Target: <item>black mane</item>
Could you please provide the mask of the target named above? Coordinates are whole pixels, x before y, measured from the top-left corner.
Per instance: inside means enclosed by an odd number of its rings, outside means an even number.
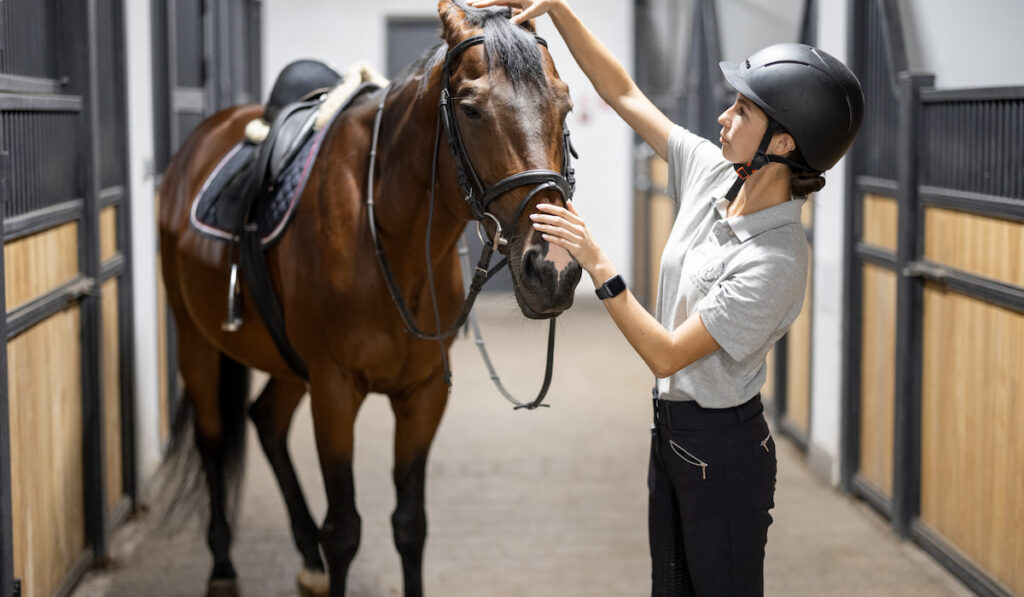
[[[513,86],[526,85],[539,90],[547,84],[537,40],[533,34],[509,21],[510,9],[498,7],[480,9],[468,7],[463,0],[453,0],[454,4],[465,13],[466,21],[471,25],[483,28],[484,44],[489,74],[495,68],[502,69]],[[417,76],[424,75],[444,61],[447,51],[447,44],[443,42],[424,53],[421,57],[405,68],[395,79],[396,84],[404,83]],[[419,94],[424,93],[428,77],[423,76],[419,83]]]

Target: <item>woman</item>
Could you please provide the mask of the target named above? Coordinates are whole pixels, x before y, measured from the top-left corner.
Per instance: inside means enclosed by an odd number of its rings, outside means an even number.
[[[642,94],[621,64],[581,22],[564,0],[469,0],[470,6],[510,5],[523,10],[512,18],[517,23],[549,13],[576,60],[603,99],[669,164],[669,189],[680,209],[662,257],[656,313],[653,318],[633,297],[573,206],[540,205],[533,225],[548,242],[566,248],[590,275],[600,297],[619,329],[657,377],[648,482],[653,595],[759,595],[763,593],[763,561],[776,478],[774,444],[763,416],[759,392],[766,375],[765,355],[796,319],[803,304],[808,265],[808,249],[800,215],[805,196],[825,185],[821,174],[839,160],[852,143],[861,122],[864,100],[858,80],[845,65],[821,51],[801,44],[778,44],[757,52],[741,63],[721,63],[721,71],[737,93],[735,101],[719,118],[721,148],[675,125]]]

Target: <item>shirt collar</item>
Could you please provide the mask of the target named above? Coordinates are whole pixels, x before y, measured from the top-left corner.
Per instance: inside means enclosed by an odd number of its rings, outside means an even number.
[[[730,203],[728,199],[720,198],[715,202],[715,208],[719,215],[730,227],[740,242],[744,242],[766,231],[788,224],[801,222],[801,211],[806,199],[793,199],[774,206],[747,215],[727,217],[727,210]]]

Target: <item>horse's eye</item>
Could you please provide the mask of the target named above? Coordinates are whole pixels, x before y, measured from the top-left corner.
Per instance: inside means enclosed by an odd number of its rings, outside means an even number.
[[[471,106],[466,104],[459,104],[462,110],[466,116],[472,119],[481,119],[482,117],[481,113]]]

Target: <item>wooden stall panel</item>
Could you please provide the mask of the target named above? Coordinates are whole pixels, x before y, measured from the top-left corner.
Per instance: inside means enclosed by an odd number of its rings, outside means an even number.
[[[865,263],[863,271],[863,296],[860,417],[860,475],[888,496],[892,496],[892,473],[893,435],[896,311],[896,274],[889,270]]]
[[[46,597],[53,594],[85,549],[82,456],[82,419],[80,317],[78,307],[57,314],[15,338],[7,346],[8,356],[14,562],[14,576],[21,578],[24,597]]]
[[[994,279],[1005,283],[1024,287],[1024,223],[1002,220],[938,208],[926,208],[925,213],[925,257],[930,260],[980,276]]]
[[[668,240],[675,218],[675,203],[668,195],[657,192],[652,194],[649,207],[649,228],[647,232],[647,249],[650,260],[648,275],[649,285],[648,292],[650,297],[656,297],[660,275],[660,261],[663,250]],[[649,160],[651,186],[656,189],[665,189],[668,183],[668,167],[667,162],[659,157],[655,156]]]
[[[921,520],[939,533],[1014,594],[1024,594],[1024,440],[1024,315],[930,285],[925,290],[923,344],[921,497]]]
[[[898,209],[896,199],[874,195],[864,195],[863,202],[862,242],[895,252],[897,248],[898,228]]]
[[[800,314],[787,334],[787,374],[786,419],[796,430],[806,435],[809,431],[810,411],[811,313],[811,297],[812,277],[808,275],[804,306]]]
[[[119,322],[118,279],[107,280],[102,286],[102,337],[103,397],[105,462],[107,482],[106,486],[108,514],[113,514],[124,493],[122,469],[121,400],[120,383]]]
[[[100,215],[100,254],[101,262],[104,262],[115,255],[117,251],[117,208],[114,206],[109,206],[101,210]]]
[[[5,290],[6,306],[9,312],[25,303],[50,291],[74,278],[79,271],[78,226],[76,222],[71,222],[43,232],[4,244]]]

